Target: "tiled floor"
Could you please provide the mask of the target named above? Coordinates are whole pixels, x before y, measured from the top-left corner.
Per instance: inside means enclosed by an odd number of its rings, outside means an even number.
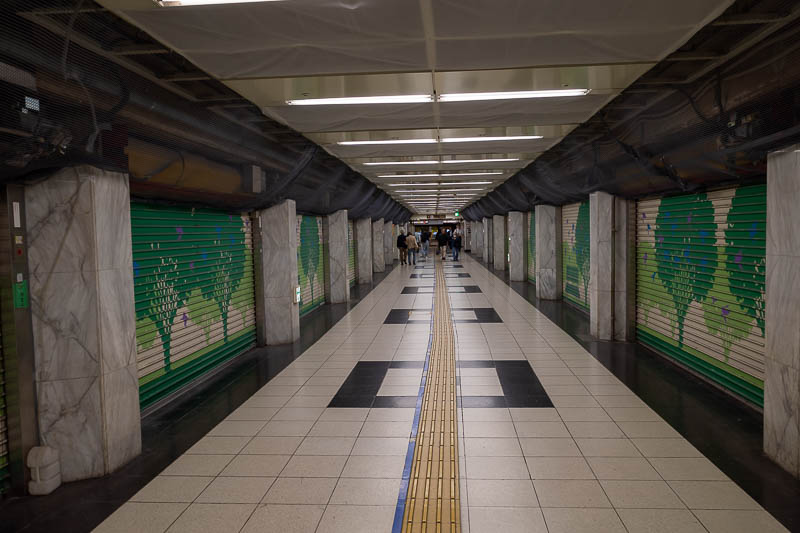
[[[468,257],[446,276],[452,309],[492,309],[502,322],[481,322],[474,311],[468,321],[455,323],[460,391],[459,442],[463,531],[479,533],[486,531],[581,532],[779,532],[783,528],[569,336],[498,279]],[[414,407],[383,407],[417,396],[430,337],[433,269],[398,268],[314,345],[105,521],[97,531],[286,532],[391,531],[414,417]],[[513,398],[532,396],[549,400],[545,407],[518,407]],[[406,323],[384,323],[392,310],[423,318]],[[366,407],[328,407],[338,397]],[[506,404],[488,402],[467,402],[466,398],[501,397]],[[531,374],[523,383],[513,379],[525,371]]]

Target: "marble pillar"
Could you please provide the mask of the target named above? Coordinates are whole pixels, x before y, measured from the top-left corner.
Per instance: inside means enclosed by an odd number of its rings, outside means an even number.
[[[561,208],[556,206],[538,205],[535,210],[536,252],[536,294],[538,299],[557,300],[562,297],[562,247]]]
[[[356,241],[357,282],[360,284],[371,284],[373,280],[372,223],[370,218],[362,218],[356,220],[354,224],[354,237]]]
[[[374,272],[385,272],[386,262],[384,248],[384,230],[385,226],[382,218],[372,222],[372,240],[373,262],[372,268]]]
[[[483,225],[482,221],[475,221],[473,229],[475,233],[475,237],[474,238],[475,242],[475,246],[473,250],[475,254],[483,255]]]
[[[600,340],[609,340],[613,339],[614,297],[614,197],[606,192],[595,192],[590,195],[590,277],[588,286],[590,310],[590,334]]]
[[[395,258],[394,254],[395,246],[393,234],[393,230],[394,226],[391,221],[384,224],[384,260],[387,265],[392,265]]]
[[[510,281],[525,281],[527,277],[526,267],[528,243],[527,213],[513,211],[508,213],[508,224],[510,257],[509,264],[509,277]]]
[[[483,260],[487,265],[493,261],[493,242],[492,219],[486,216],[483,220],[483,236],[484,240],[483,247]]]
[[[325,235],[328,254],[324,255],[324,259],[327,263],[326,268],[326,294],[330,303],[347,303],[350,299],[349,274],[348,223],[347,210],[341,210],[325,217],[326,230]]]
[[[505,271],[508,262],[507,247],[506,218],[502,215],[495,215],[492,222],[493,232],[493,265],[495,270]]]
[[[260,345],[277,345],[293,343],[300,336],[299,317],[299,304],[296,300],[296,290],[298,283],[296,216],[296,206],[294,200],[286,200],[281,203],[257,213],[259,221],[259,247],[257,251],[257,279],[256,317],[258,341]]]
[[[636,256],[635,239],[635,217],[636,203],[619,197],[614,197],[614,326],[613,339],[619,341],[633,341],[635,337],[635,316],[636,312],[635,295],[636,274],[635,265]]]
[[[800,144],[770,153],[768,157],[767,184],[767,216],[765,320],[766,352],[764,422],[764,448],[767,455],[796,477],[800,477],[800,230],[800,152]]]
[[[38,420],[41,444],[56,449],[60,456],[63,482],[103,476],[116,470],[141,453],[141,430],[136,345],[129,182],[125,174],[104,171],[90,166],[79,166],[60,170],[47,179],[25,187],[30,303],[33,334]]]

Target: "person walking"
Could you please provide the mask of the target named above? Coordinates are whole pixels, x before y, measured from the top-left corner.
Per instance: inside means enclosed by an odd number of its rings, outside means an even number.
[[[437,255],[441,255],[443,261],[446,259],[446,248],[448,240],[448,236],[444,231],[440,229],[437,233],[436,239],[438,244]]]
[[[401,262],[401,264],[405,265],[407,261],[407,253],[406,236],[400,230],[397,240],[397,248],[399,249],[399,253]]]
[[[420,236],[421,246],[421,257],[427,259],[428,255],[429,248],[431,235],[427,228],[423,228]]]
[[[418,245],[415,235],[413,233],[409,233],[406,237],[407,257],[408,264],[412,264],[416,265],[416,260]]]
[[[456,233],[453,239],[453,260],[458,262],[461,248],[462,248],[462,238],[460,232],[456,232]]]

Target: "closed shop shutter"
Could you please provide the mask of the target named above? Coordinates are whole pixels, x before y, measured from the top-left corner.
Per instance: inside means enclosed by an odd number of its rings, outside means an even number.
[[[563,294],[564,299],[588,311],[589,307],[588,293],[590,265],[590,206],[588,201],[562,206],[562,272]]]
[[[145,407],[204,374],[222,362],[240,354],[255,345],[255,303],[252,226],[248,214],[228,213],[213,210],[164,207],[132,203],[131,209],[137,350],[141,405]]]
[[[637,244],[637,334],[641,342],[674,359],[739,395],[759,405],[763,405],[763,384],[765,363],[764,302],[765,286],[766,184],[637,202],[636,240]]]
[[[536,270],[535,259],[536,256],[535,251],[536,242],[535,241],[535,219],[534,212],[532,211],[527,214],[528,220],[528,243],[527,274],[527,278],[531,283],[535,283],[535,274]]]
[[[304,315],[325,303],[324,274],[322,217],[302,215],[297,217],[297,254],[298,284],[301,289],[300,316]]]
[[[350,287],[356,286],[356,252],[354,236],[354,221],[348,221],[348,279]]]
[[[9,466],[9,459],[7,422],[6,391],[6,378],[4,356],[2,349],[2,338],[0,338],[0,495],[6,492],[8,488],[10,479]]]

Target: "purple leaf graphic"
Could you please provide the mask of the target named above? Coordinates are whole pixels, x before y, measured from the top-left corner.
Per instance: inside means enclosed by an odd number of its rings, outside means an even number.
[[[721,308],[721,314],[723,318],[725,323],[727,323],[727,315],[728,317],[730,311],[729,310],[727,305]]]
[[[180,241],[182,238],[184,231],[182,227],[176,227],[176,232],[178,235],[178,239],[176,239]]]
[[[692,216],[690,213],[687,217],[687,223],[691,223],[692,221]]]
[[[194,267],[194,262],[193,261],[189,263],[189,267],[192,271]]]
[[[643,256],[644,262],[645,266],[647,263],[648,258],[648,254],[646,253],[644,253],[644,258]]]
[[[185,313],[183,313],[182,318],[184,325],[185,328],[187,326],[188,318],[187,314]]]
[[[646,219],[646,213],[642,213],[642,218],[643,220]]]

